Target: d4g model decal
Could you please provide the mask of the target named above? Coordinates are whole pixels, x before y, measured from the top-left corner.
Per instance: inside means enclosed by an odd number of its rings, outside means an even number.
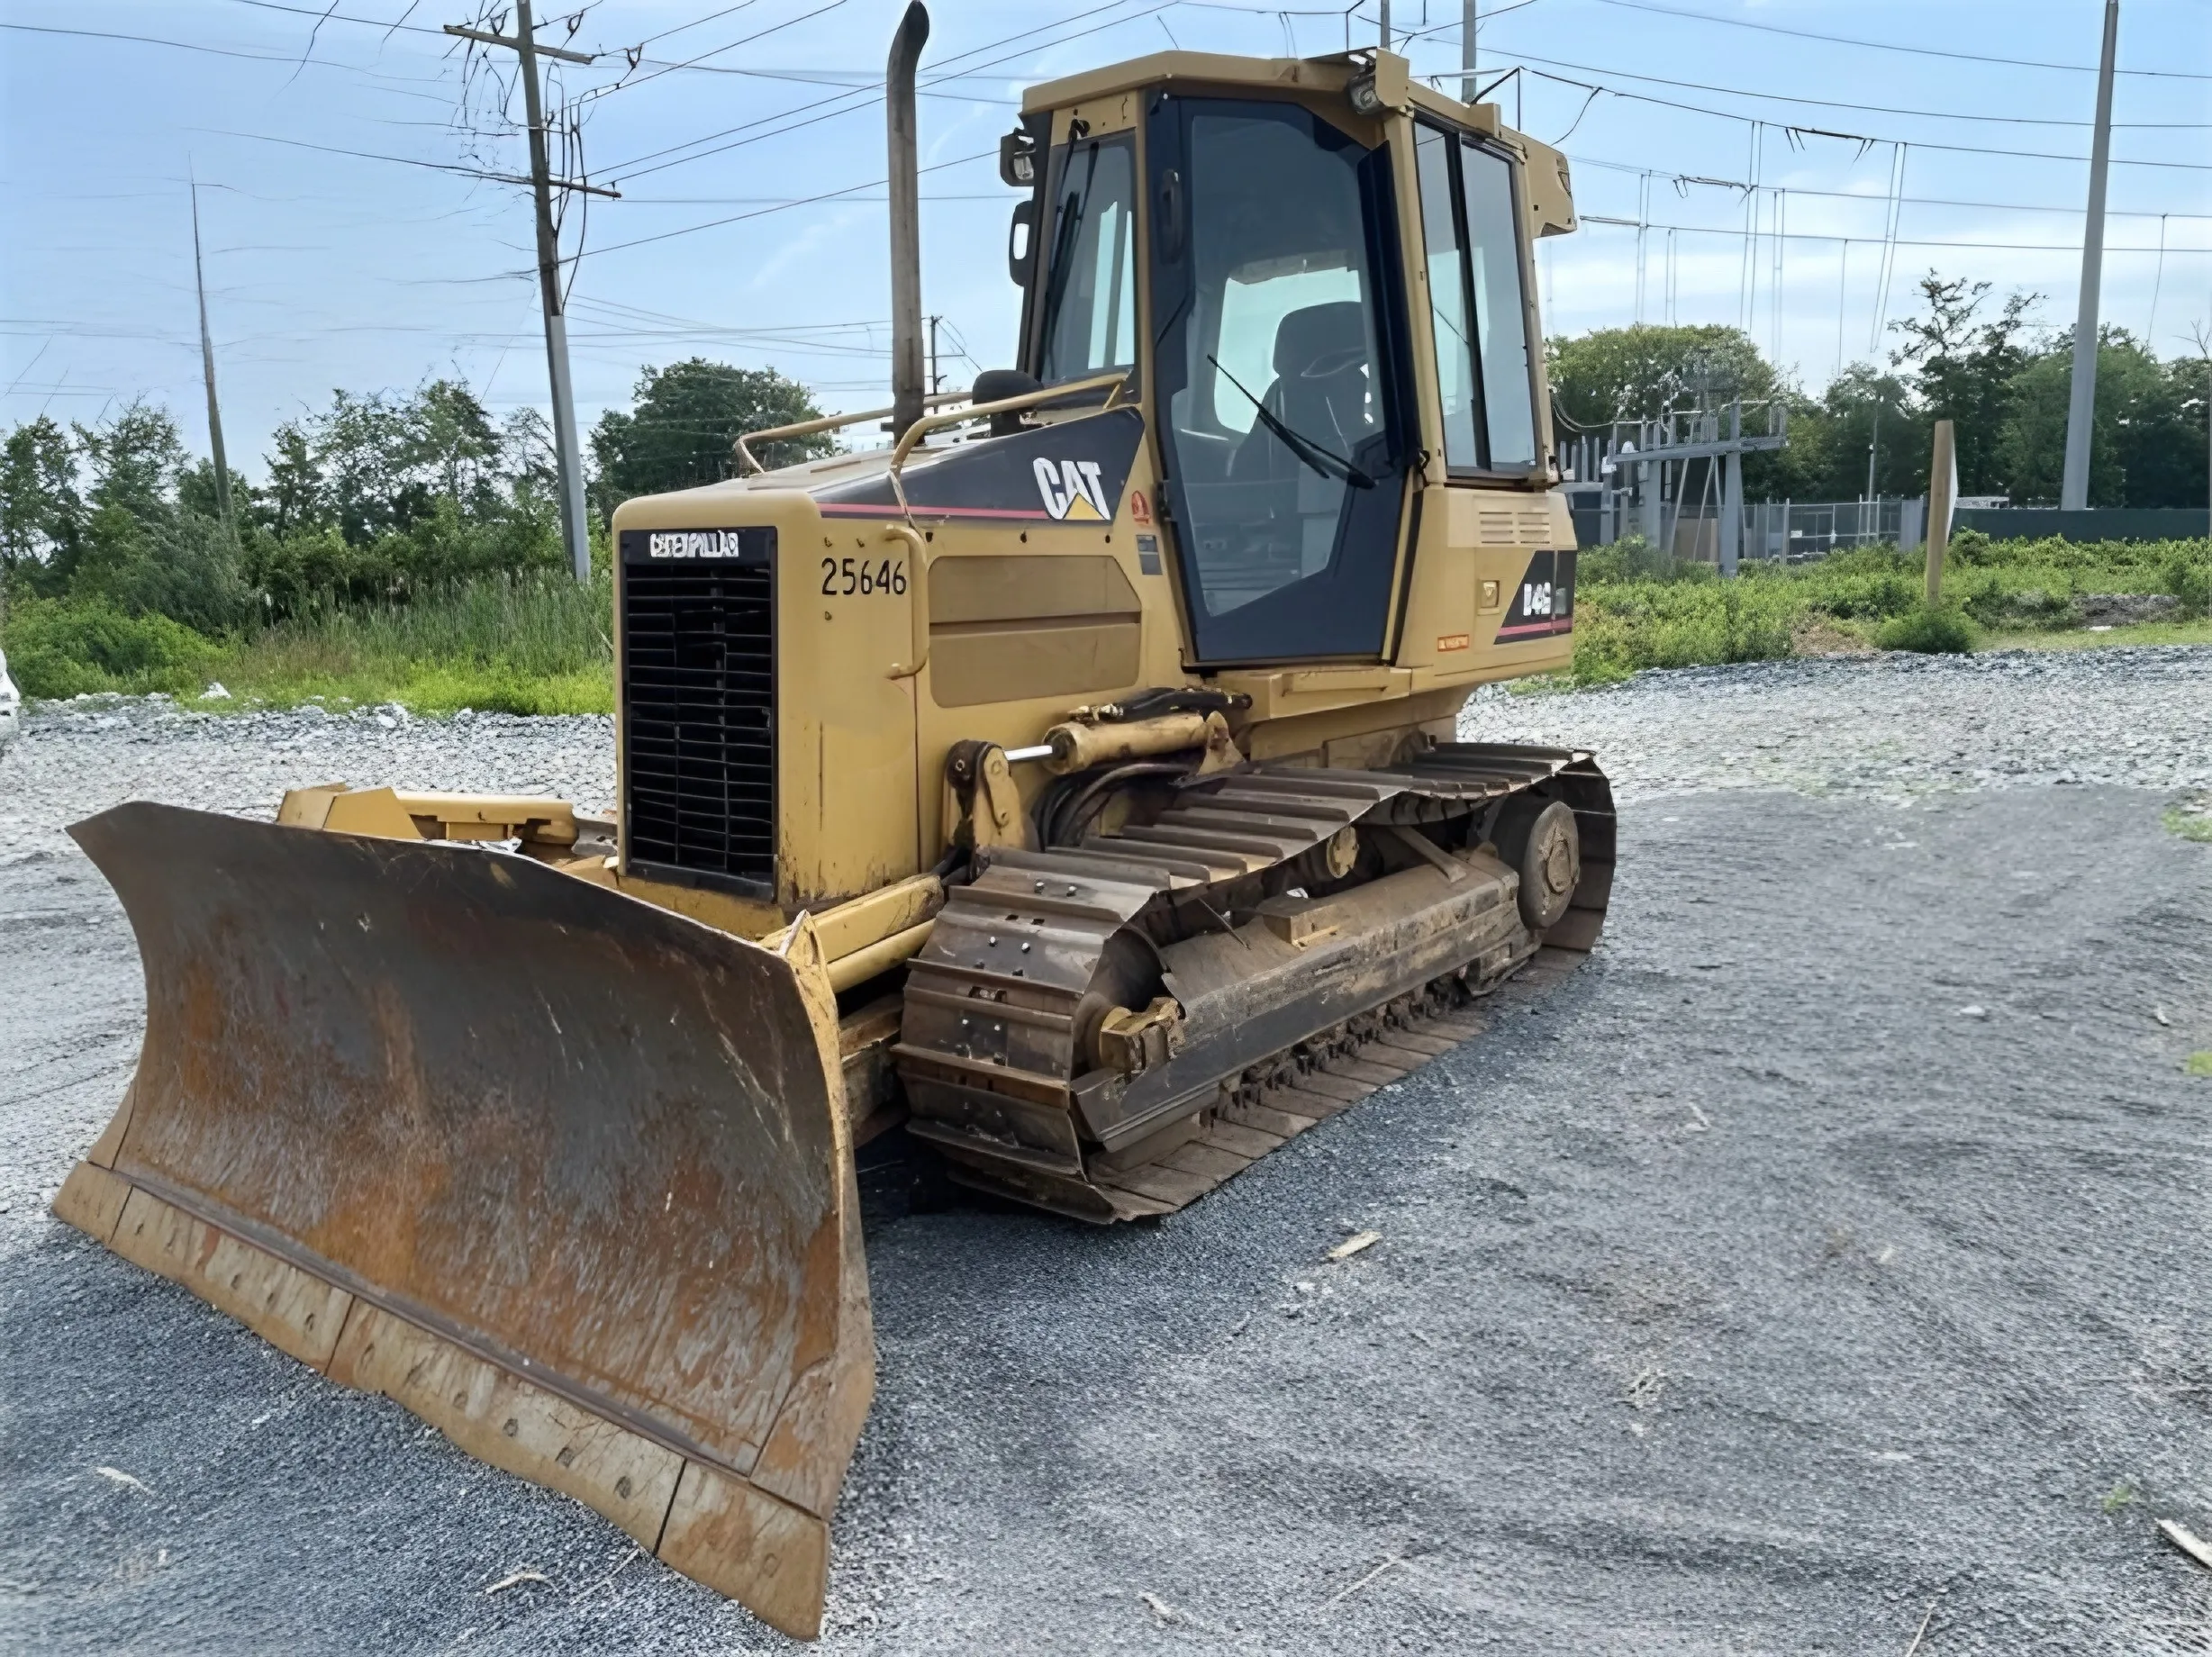
[[[1136,409],[1120,409],[997,438],[962,443],[942,451],[918,451],[902,476],[907,502],[918,518],[1103,523],[1116,519],[1144,428],[1143,415]],[[877,476],[825,489],[816,494],[818,508],[826,517],[881,518],[897,514],[897,505],[888,478]]]
[[[1532,556],[1494,639],[1499,643],[1512,643],[1572,632],[1575,550],[1556,551],[1538,551]]]

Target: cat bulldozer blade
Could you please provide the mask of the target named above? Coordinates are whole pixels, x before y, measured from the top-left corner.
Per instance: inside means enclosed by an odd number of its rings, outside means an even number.
[[[912,6],[890,58],[893,368],[891,406],[744,435],[725,482],[625,501],[613,514],[617,792],[604,819],[564,802],[317,783],[287,794],[274,823],[125,803],[75,829],[129,911],[147,973],[145,1050],[114,1120],[67,1181],[56,1210],[122,1255],[185,1286],[335,1381],[390,1396],[478,1457],[586,1501],[666,1562],[799,1635],[820,1631],[834,1506],[874,1386],[854,1149],[1065,1216],[1105,1226],[1171,1212],[1480,1030],[1488,991],[1568,971],[1597,941],[1611,885],[1615,827],[1608,783],[1589,754],[1459,739],[1471,691],[1571,660],[1576,541],[1554,448],[1532,276],[1534,240],[1574,227],[1565,161],[1497,119],[1419,86],[1388,51],[1286,61],[1168,52],[1036,87],[1001,149],[1021,320],[1014,359],[961,398],[924,395],[916,223],[914,71],[928,19]],[[889,421],[890,447],[820,454],[810,439]]]
[[[781,1627],[811,1628],[823,1591],[829,1512],[873,1391],[869,1313],[838,1068],[835,1001],[810,928],[780,954],[524,858],[458,847],[329,834],[137,802],[78,824],[75,835],[122,897],[138,938],[149,988],[145,1048],[122,1108],[56,1203],[62,1215],[135,1263],[175,1280],[334,1381],[391,1396],[478,1456],[587,1501],[676,1567],[744,1600]]]

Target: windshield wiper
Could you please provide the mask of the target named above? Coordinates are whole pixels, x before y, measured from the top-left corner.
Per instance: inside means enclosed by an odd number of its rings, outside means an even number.
[[[1088,158],[1089,165],[1080,190],[1070,190],[1061,206],[1050,258],[1040,337],[1048,354],[1052,351],[1058,318],[1072,274],[1075,246],[1088,206],[1088,198],[1095,180],[1101,145],[1092,144]]]
[[[1205,359],[1251,403],[1260,421],[1297,458],[1321,476],[1364,489],[1375,487],[1375,480],[1351,462],[1318,445],[1283,422],[1210,354]]]

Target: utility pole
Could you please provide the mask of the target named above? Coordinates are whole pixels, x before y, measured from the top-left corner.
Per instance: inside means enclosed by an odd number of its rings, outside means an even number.
[[[2071,394],[2062,485],[2061,509],[2079,512],[2087,508],[2099,345],[2098,327],[2118,10],[2118,0],[2106,0],[2077,320],[2074,334]]]
[[[929,334],[929,381],[930,394],[935,395],[942,391],[942,376],[938,366],[938,329],[942,319],[940,315],[933,314],[928,318]]]
[[[1731,579],[1739,574],[1743,511],[1742,405],[1740,396],[1732,401],[1727,446],[1721,456],[1722,481],[1718,548],[1718,559],[1721,576]]]
[[[1943,568],[1957,501],[1958,481],[1954,421],[1945,418],[1935,422],[1929,483],[1928,514],[1925,544],[1925,600],[1932,608],[1940,602]]]
[[[1379,0],[1379,43],[1382,50],[1390,50],[1392,38],[1390,0]]]
[[[1875,493],[1880,416],[1881,410],[1881,401],[1878,387],[1872,412],[1869,448],[1868,478],[1866,498],[1871,503],[1878,498]]]
[[[236,529],[218,401],[214,367],[204,290],[202,250],[197,211],[196,181],[190,183],[195,261],[195,285],[212,460],[215,479],[219,517],[226,531],[235,539]]]
[[[1477,32],[1479,15],[1479,0],[1463,0],[1463,36],[1461,102],[1471,105],[1475,102],[1477,92]]]
[[[559,501],[562,532],[576,580],[587,584],[591,578],[591,559],[579,444],[574,409],[557,235],[551,212],[551,191],[555,186],[611,195],[614,191],[550,177],[538,63],[540,55],[587,66],[594,56],[537,44],[530,0],[516,0],[516,33],[512,37],[449,23],[444,32],[482,43],[509,48],[517,53],[524,92],[536,225],[536,238],[559,479]]]

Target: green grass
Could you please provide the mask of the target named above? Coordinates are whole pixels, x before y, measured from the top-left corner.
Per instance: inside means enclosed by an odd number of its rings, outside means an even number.
[[[2200,843],[2212,844],[2212,796],[2192,797],[2169,809],[2162,815],[2162,822],[2169,830],[2186,839]]]
[[[2180,645],[2212,645],[2212,620],[2190,621],[2148,623],[2112,627],[2097,632],[2080,627],[2062,630],[2000,629],[1986,632],[1979,647],[1987,650],[2026,649],[2063,651],[2128,646]]]
[[[1739,580],[1723,583],[1710,566],[1679,563],[1634,540],[1583,552],[1578,569],[1573,684],[1613,683],[1644,668],[1753,661],[1865,643],[1883,647],[1936,651],[1999,648],[2078,648],[2126,644],[2212,644],[2212,620],[2187,619],[2204,606],[2212,570],[2212,541],[2074,544],[2057,540],[1995,543],[1962,534],[1945,566],[1943,604],[1931,611],[1925,603],[1925,570],[1921,554],[1872,548],[1790,567],[1747,563]],[[2079,625],[2078,600],[2088,593],[2170,593],[2180,600],[2186,619],[2090,632]]]
[[[1641,670],[1772,659],[1858,644],[1918,648],[2078,648],[2129,644],[2212,644],[2212,619],[2184,620],[2090,632],[2068,624],[2081,593],[2168,591],[2195,608],[2212,577],[2212,542],[2070,544],[2062,541],[1992,543],[1962,535],[1945,576],[1944,609],[1926,611],[1921,557],[1883,548],[1849,552],[1796,567],[1748,564],[1740,580],[1722,583],[1709,566],[1678,563],[1635,541],[1586,550],[1579,566],[1574,658],[1569,674],[1526,682],[1528,690],[1613,683]],[[609,580],[583,589],[558,575],[484,578],[389,605],[327,608],[222,638],[208,638],[160,617],[128,617],[98,606],[36,600],[15,605],[0,636],[25,695],[48,700],[90,692],[165,693],[207,710],[396,702],[423,714],[469,708],[529,713],[609,712],[612,706]],[[219,681],[230,698],[201,701],[204,688]]]
[[[5,642],[24,694],[35,699],[71,696],[84,692],[166,693],[202,711],[227,711],[318,702],[334,707],[393,703],[429,715],[470,709],[522,713],[611,713],[613,705],[609,585],[603,579],[587,590],[558,575],[485,578],[422,596],[409,604],[328,608],[231,638],[206,639],[159,618],[128,618],[54,604],[21,605],[10,620]],[[202,693],[218,683],[230,696],[207,700]]]

